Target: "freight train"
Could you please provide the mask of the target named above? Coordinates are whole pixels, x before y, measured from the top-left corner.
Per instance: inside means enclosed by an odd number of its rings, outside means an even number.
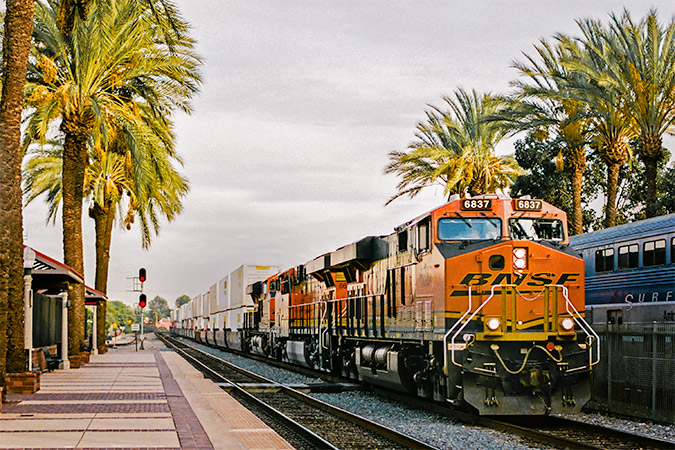
[[[655,322],[670,323],[675,322],[675,213],[657,217],[574,236],[570,240],[572,247],[581,254],[585,261],[586,289],[586,317],[589,322],[603,324],[651,323]]]
[[[468,408],[486,415],[537,415],[579,411],[590,396],[590,373],[600,357],[599,338],[584,319],[584,262],[569,246],[566,213],[540,200],[492,194],[466,198],[452,197],[448,203],[396,227],[392,234],[364,238],[281,272],[270,266],[243,266],[174,313],[172,332],[215,346],[234,348],[417,396]]]

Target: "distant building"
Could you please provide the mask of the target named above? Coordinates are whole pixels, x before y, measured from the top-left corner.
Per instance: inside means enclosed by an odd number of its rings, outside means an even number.
[[[168,330],[170,329],[171,323],[170,319],[169,318],[165,318],[154,324],[158,328],[164,328]]]

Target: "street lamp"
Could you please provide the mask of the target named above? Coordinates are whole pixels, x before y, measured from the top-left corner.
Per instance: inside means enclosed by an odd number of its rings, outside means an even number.
[[[24,273],[24,347],[27,351],[28,371],[32,371],[32,349],[33,341],[32,337],[33,331],[33,316],[32,311],[33,307],[32,278],[32,269],[36,259],[36,252],[31,248],[27,246],[24,249],[24,259],[23,263]]]

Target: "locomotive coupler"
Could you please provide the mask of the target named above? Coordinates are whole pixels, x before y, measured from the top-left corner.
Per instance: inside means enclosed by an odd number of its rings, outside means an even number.
[[[486,388],[486,394],[485,405],[488,406],[495,406],[495,407],[499,405],[499,403],[497,399],[495,389],[493,388]]]
[[[563,406],[568,406],[572,407],[576,404],[575,400],[573,396],[573,392],[572,387],[567,385],[563,385],[562,388],[562,402]]]

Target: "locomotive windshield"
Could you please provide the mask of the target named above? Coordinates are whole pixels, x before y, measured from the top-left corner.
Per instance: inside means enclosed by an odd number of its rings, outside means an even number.
[[[556,219],[534,218],[512,218],[508,220],[509,226],[509,233],[513,239],[530,240],[544,240],[558,242],[564,240],[564,230],[562,221]]]
[[[456,217],[458,218],[443,218],[438,221],[438,238],[441,240],[488,240],[501,238],[501,220],[497,218]]]

